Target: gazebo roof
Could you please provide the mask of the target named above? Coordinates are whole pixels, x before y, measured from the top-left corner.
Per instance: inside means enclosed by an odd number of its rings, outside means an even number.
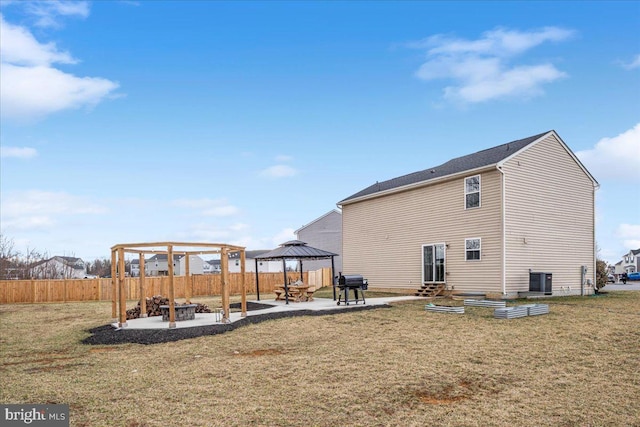
[[[308,246],[306,243],[299,240],[292,240],[282,244],[276,249],[255,257],[255,259],[266,260],[295,259],[324,259],[338,256],[338,254],[326,251],[316,248]]]

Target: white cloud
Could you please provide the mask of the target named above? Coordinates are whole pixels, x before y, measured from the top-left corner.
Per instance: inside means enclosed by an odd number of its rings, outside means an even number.
[[[72,64],[77,62],[68,52],[60,51],[57,47],[55,43],[39,43],[31,33],[25,28],[8,23],[0,14],[0,49],[2,53],[2,62],[18,65],[33,66],[42,65],[47,66],[53,63],[59,63]]]
[[[636,249],[640,248],[640,225],[636,224],[626,224],[624,223],[619,225],[616,231],[616,235],[623,240],[623,244],[626,249]]]
[[[443,35],[436,35],[418,42],[410,43],[409,47],[427,49],[427,60],[416,73],[417,77],[424,80],[446,79],[453,80],[454,84],[444,89],[444,96],[447,100],[468,103],[475,103],[515,96],[530,97],[542,94],[542,86],[568,76],[550,63],[544,63],[532,65],[518,65],[512,63],[514,57],[545,42],[558,42],[570,38],[574,31],[552,27],[546,27],[539,30],[524,32],[514,30],[498,29],[484,33],[482,38],[475,40],[453,38]]]
[[[64,192],[50,192],[33,190],[28,192],[10,193],[4,196],[2,200],[1,218],[2,228],[13,228],[24,229],[48,227],[52,226],[56,223],[56,219],[64,216],[77,215],[92,215],[105,213],[107,209],[86,198],[72,195]]]
[[[633,69],[640,68],[640,54],[637,54],[630,62],[621,64],[623,67],[629,70]]]
[[[627,181],[640,179],[640,122],[632,128],[612,138],[604,138],[597,142],[592,149],[575,152],[578,157],[597,180],[606,179],[622,180]]]
[[[36,149],[28,147],[20,147],[0,146],[0,158],[19,158],[26,159],[34,157],[38,154]]]
[[[36,18],[36,25],[40,27],[61,27],[58,16],[76,16],[81,18],[85,18],[89,16],[89,3],[85,1],[51,0],[46,1],[30,2],[25,4],[27,12]]]
[[[290,166],[286,165],[274,165],[263,170],[261,173],[262,176],[273,178],[281,178],[294,176],[298,174],[298,171],[294,168]]]
[[[288,241],[293,240],[296,238],[295,234],[295,230],[292,228],[285,228],[279,232],[273,237],[272,241],[274,245],[274,248],[283,243]]]
[[[7,23],[0,14],[0,52],[1,56],[0,71],[0,91],[2,95],[0,102],[1,113],[3,117],[17,119],[32,119],[68,109],[74,109],[87,106],[92,107],[117,89],[118,84],[107,79],[95,77],[79,77],[61,71],[52,66],[57,63],[72,64],[78,62],[67,52],[59,50],[54,43],[39,43],[27,28]]]
[[[229,229],[235,232],[248,230],[250,227],[248,224],[244,223],[235,223],[230,226]]]
[[[292,156],[284,155],[279,155],[277,156],[276,157],[276,161],[279,162],[288,162],[293,160],[293,158]]]
[[[239,211],[237,207],[230,204],[224,199],[211,199],[204,198],[200,199],[180,199],[172,201],[172,205],[198,211],[199,215],[221,217],[236,215]]]

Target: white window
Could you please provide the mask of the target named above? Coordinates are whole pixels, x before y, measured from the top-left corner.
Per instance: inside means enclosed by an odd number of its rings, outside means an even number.
[[[481,260],[481,238],[472,238],[470,239],[465,239],[465,258],[467,261],[474,260]]]
[[[474,176],[465,178],[465,209],[480,207],[480,192],[481,188],[480,179],[480,175],[476,175]]]

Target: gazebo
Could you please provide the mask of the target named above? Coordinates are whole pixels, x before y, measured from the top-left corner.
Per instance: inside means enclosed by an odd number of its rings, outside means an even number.
[[[112,314],[112,318],[118,319],[118,327],[127,327],[126,315],[125,266],[124,253],[134,253],[139,255],[140,271],[140,296],[141,316],[146,318],[145,271],[145,254],[166,254],[168,262],[169,292],[169,328],[175,328],[175,306],[174,267],[173,263],[174,255],[185,255],[185,275],[189,277],[189,255],[220,254],[221,264],[223,322],[229,322],[230,308],[229,274],[228,267],[228,255],[231,251],[240,253],[241,283],[241,305],[242,317],[246,316],[247,309],[245,277],[245,248],[228,244],[214,243],[156,242],[152,243],[134,243],[114,245],[111,249]],[[186,285],[185,290],[185,299],[189,304],[192,292],[191,285]]]
[[[265,261],[282,260],[283,273],[284,277],[285,297],[286,304],[289,304],[288,293],[288,286],[287,282],[286,265],[286,260],[295,260],[300,262],[300,273],[302,276],[303,268],[302,260],[310,260],[331,259],[331,278],[335,277],[334,268],[334,258],[337,254],[320,249],[308,246],[306,243],[299,240],[292,240],[282,244],[276,249],[255,257],[256,284],[257,298],[260,301],[258,265],[258,261]],[[333,298],[336,299],[335,290],[334,286],[333,293]]]

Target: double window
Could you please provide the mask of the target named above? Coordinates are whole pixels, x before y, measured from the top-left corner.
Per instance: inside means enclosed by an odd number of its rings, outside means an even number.
[[[481,238],[471,238],[469,239],[465,239],[465,260],[469,261],[472,260],[481,260]]]
[[[481,188],[480,175],[476,175],[469,177],[465,178],[465,209],[469,209],[473,208],[480,207],[480,196]]]

